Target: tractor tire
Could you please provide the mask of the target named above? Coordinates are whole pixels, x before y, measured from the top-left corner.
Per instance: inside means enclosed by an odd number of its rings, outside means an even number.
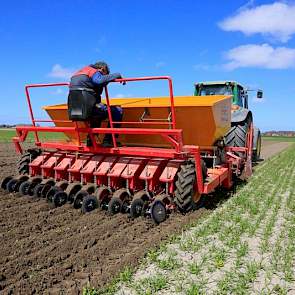
[[[29,163],[36,158],[41,154],[41,150],[37,149],[28,149],[20,158],[18,162],[17,163],[17,169],[19,174],[21,175],[28,174],[29,172]]]
[[[182,165],[179,172],[177,174],[177,180],[175,183],[176,190],[175,191],[175,195],[174,202],[177,206],[180,211],[184,213],[197,208],[195,201],[193,199],[195,193],[194,190],[195,183],[196,177],[195,165],[194,164],[189,162],[189,163]]]
[[[247,135],[249,128],[250,124],[249,119],[244,120],[246,121],[236,123],[232,123],[232,125],[229,131],[225,136],[225,145],[231,147],[246,147],[247,143]],[[245,156],[246,155],[242,152],[236,152],[237,155],[241,157]]]
[[[259,129],[258,128],[254,128],[254,133],[253,146],[252,161],[254,162],[258,162],[260,158],[261,150],[261,133]]]

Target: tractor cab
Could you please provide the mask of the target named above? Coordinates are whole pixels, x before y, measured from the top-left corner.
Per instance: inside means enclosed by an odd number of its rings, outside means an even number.
[[[248,108],[248,97],[247,90],[241,85],[236,82],[232,81],[221,81],[219,82],[204,82],[196,83],[195,86],[195,90],[194,95],[197,96],[220,95],[231,95],[232,97],[232,104],[235,105],[246,108]]]

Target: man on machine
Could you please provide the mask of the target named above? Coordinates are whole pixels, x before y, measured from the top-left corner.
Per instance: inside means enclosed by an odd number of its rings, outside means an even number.
[[[102,120],[104,120],[108,118],[107,106],[101,102],[101,95],[105,86],[111,81],[122,78],[121,73],[115,73],[111,74],[108,66],[103,60],[84,67],[72,75],[70,82],[68,100],[68,105],[69,119],[76,121],[89,121],[92,128],[99,128]],[[122,108],[117,106],[111,106],[112,119],[117,122],[122,122]],[[105,147],[109,147],[113,146],[111,134],[106,134],[102,144]],[[87,145],[93,145],[88,135]],[[114,127],[120,127],[119,124],[115,124]]]

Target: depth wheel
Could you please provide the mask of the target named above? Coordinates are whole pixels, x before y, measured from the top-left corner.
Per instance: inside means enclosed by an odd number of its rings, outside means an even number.
[[[81,210],[84,214],[92,211],[98,208],[98,202],[97,198],[93,195],[87,195],[83,200]]]
[[[69,193],[67,188],[67,190],[66,190],[68,193],[68,198],[68,202],[72,204],[75,200],[75,197],[79,191],[80,191],[82,187],[81,184],[76,184],[70,189]]]
[[[196,203],[200,200],[200,194],[194,190],[196,178],[195,164],[191,163],[186,163],[188,164],[181,165],[181,169],[177,174],[177,180],[175,183],[176,188],[174,201],[180,211],[184,213],[188,212],[188,211],[196,209],[197,207]]]
[[[7,191],[11,193],[15,191],[15,188],[18,181],[17,179],[13,179],[13,178],[9,181],[8,182],[6,186]]]
[[[34,187],[33,192],[33,197],[37,198],[41,198],[41,193],[43,189],[44,185],[45,184],[40,184],[42,183],[38,184]]]
[[[61,188],[54,186],[52,186],[48,191],[46,195],[46,197],[47,201],[51,203],[53,202],[53,198],[56,193],[62,190],[61,189]]]
[[[55,207],[60,207],[64,205],[65,204],[66,204],[68,197],[66,193],[67,192],[61,191],[59,191],[55,193],[52,199],[52,201]]]
[[[5,190],[7,189],[7,185],[10,180],[14,178],[11,176],[7,176],[9,177],[5,177],[2,181],[1,184],[1,188]]]
[[[167,216],[166,208],[165,204],[161,201],[159,200],[155,200],[152,204],[150,209],[151,215],[151,217],[154,222],[154,223],[159,224],[164,221],[166,220]]]
[[[19,187],[19,188],[18,192],[23,195],[27,195],[29,192],[29,188],[31,184],[31,182],[29,181],[25,181],[24,182],[23,181]]]
[[[136,218],[144,214],[148,206],[148,202],[150,198],[147,192],[143,190],[138,192],[134,195],[134,196],[130,205],[130,217],[132,218]]]
[[[83,201],[86,196],[88,196],[88,192],[84,190],[82,190],[78,192],[77,193],[74,198],[73,207],[76,209],[80,209],[82,207]]]
[[[117,198],[121,200],[122,202],[121,211],[122,213],[126,213],[128,211],[131,198],[131,196],[129,190],[125,188],[121,188],[121,189],[116,190],[113,195],[113,198]]]
[[[123,202],[120,198],[114,197],[112,197],[108,205],[108,212],[110,215],[114,215],[121,212],[123,204]]]
[[[136,218],[143,215],[144,211],[145,202],[141,199],[136,199],[131,202],[130,211],[130,217],[132,218]]]
[[[37,185],[42,181],[40,180],[41,181],[37,181],[31,182],[29,187],[28,188],[28,193],[26,193],[30,196],[34,196],[34,190]]]
[[[47,196],[47,194],[52,187],[53,185],[54,187],[54,183],[46,183],[48,184],[44,184],[41,191],[40,195],[42,198],[46,198]]]
[[[98,208],[102,210],[107,210],[109,201],[110,201],[112,195],[112,191],[106,186],[101,186],[95,191],[95,195],[98,201]]]

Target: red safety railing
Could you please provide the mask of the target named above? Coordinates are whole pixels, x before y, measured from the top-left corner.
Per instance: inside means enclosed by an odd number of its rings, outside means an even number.
[[[84,128],[79,128],[77,122],[74,122],[76,127],[37,127],[35,123],[62,123],[73,122],[69,120],[53,120],[35,119],[30,96],[29,89],[34,88],[69,86],[69,83],[57,83],[35,84],[26,85],[25,90],[28,106],[33,127],[18,127],[17,129],[20,133],[27,134],[28,131],[34,132],[36,143],[40,143],[38,132],[61,132],[76,132],[79,144],[81,146],[80,132],[89,133],[91,138],[95,134],[103,134],[108,133],[112,134],[112,138],[115,149],[117,146],[115,135],[118,134],[130,134],[129,131],[133,134],[143,134],[147,135],[156,134],[160,135],[176,148],[179,153],[182,147],[182,130],[176,130],[176,120],[174,100],[172,80],[169,76],[157,76],[155,77],[149,77],[127,78],[117,79],[113,82],[117,83],[136,82],[140,81],[165,80],[168,82],[169,95],[170,99],[171,121],[169,122],[164,122],[160,120],[153,122],[133,121],[135,122],[117,122],[112,119],[110,99],[107,86],[105,89],[105,98],[107,107],[108,117],[110,128]],[[121,124],[152,125],[169,125],[170,129],[134,128],[114,128],[114,124]],[[18,137],[25,139],[24,135]]]

